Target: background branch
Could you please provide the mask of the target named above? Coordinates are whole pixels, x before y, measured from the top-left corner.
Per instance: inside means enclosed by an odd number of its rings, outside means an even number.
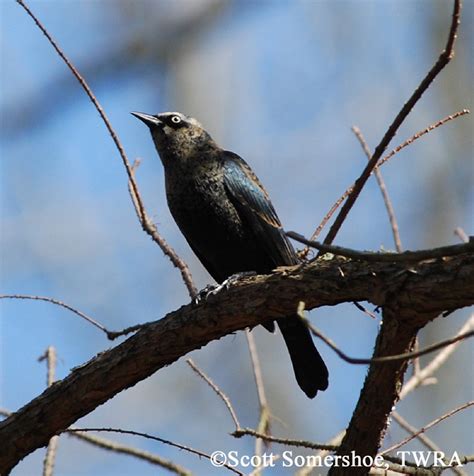
[[[128,177],[132,202],[136,208],[138,217],[144,231],[156,242],[163,252],[171,261],[173,265],[179,269],[191,299],[198,293],[188,267],[161,235],[158,231],[156,226],[147,215],[134,175],[134,171],[127,157],[123,147],[104,110],[84,78],[73,64],[67,57],[58,44],[23,0],[16,0],[19,4],[33,20],[54,49],[67,66],[78,81],[97,110],[107,129],[118,151],[124,165]]]
[[[143,326],[137,333],[115,348],[100,354],[94,359],[73,371],[69,376],[57,383],[6,420],[0,423],[0,440],[4,442],[0,449],[0,473],[5,475],[21,459],[35,449],[46,444],[51,436],[63,430],[122,390],[134,385],[159,369],[170,364],[185,354],[227,334],[293,313],[299,301],[304,299],[307,309],[346,302],[365,300],[390,309],[407,309],[406,313],[385,315],[382,335],[383,347],[378,342],[375,355],[388,355],[405,352],[409,346],[411,335],[445,309],[455,309],[472,304],[474,299],[471,291],[474,286],[474,255],[467,254],[442,260],[412,264],[408,270],[402,263],[366,263],[339,258],[319,260],[313,264],[277,269],[272,275],[249,277],[232,286],[226,291],[210,297],[199,306],[191,304],[169,314],[159,321]],[[370,379],[375,389],[382,385],[387,386],[387,377],[401,376],[401,368],[406,364],[388,363],[373,367]],[[394,345],[385,342],[386,326],[399,329]],[[379,439],[378,434],[372,442],[375,452]]]
[[[401,125],[405,120],[409,113],[436,77],[449,62],[452,58],[454,54],[454,45],[457,35],[457,30],[460,22],[461,0],[454,0],[454,4],[451,25],[445,49],[440,55],[437,61],[404,105],[388,129],[381,141],[375,149],[374,153],[361,174],[355,183],[352,191],[343,206],[330,229],[324,241],[325,244],[331,244],[336,236],[339,230],[342,225],[381,156]]]

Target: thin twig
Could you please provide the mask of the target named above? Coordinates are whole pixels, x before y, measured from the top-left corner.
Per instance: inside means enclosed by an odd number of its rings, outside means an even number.
[[[80,439],[86,442],[104,449],[111,451],[136,457],[140,459],[164,468],[181,476],[191,476],[192,472],[175,463],[170,460],[165,459],[153,453],[129,446],[123,444],[115,441],[86,433],[76,432],[69,435],[71,436]],[[71,431],[75,429],[75,427],[70,427]]]
[[[338,446],[322,444],[313,442],[306,440],[300,440],[281,438],[268,435],[261,433],[249,428],[241,428],[238,430],[234,431],[231,435],[237,438],[241,438],[241,437],[246,435],[255,437],[260,438],[266,441],[291,446],[303,447],[311,449],[320,449],[330,451],[335,451],[339,448]]]
[[[374,319],[377,317],[374,313],[365,308],[363,305],[356,301],[353,301],[354,306],[356,307],[365,314]]]
[[[378,162],[374,168],[374,171],[378,169],[392,158],[393,156],[412,143],[430,132],[452,120],[470,113],[469,109],[464,109],[453,114],[449,115],[434,123],[422,130],[417,132],[396,147],[388,154]],[[315,240],[332,217],[335,212],[348,196],[350,195],[354,188],[355,184],[353,184],[344,192],[332,206],[311,236],[311,240]],[[307,255],[309,249],[305,248],[301,253],[303,257]]]
[[[73,307],[72,306],[61,301],[53,298],[41,296],[31,295],[25,295],[15,294],[13,295],[0,295],[0,299],[8,299],[31,300],[37,300],[51,303],[57,305],[66,309],[70,311],[84,319],[108,335],[109,331],[103,325],[89,316]]]
[[[352,191],[347,200],[344,204],[324,240],[324,244],[331,244],[333,241],[373,170],[383,153],[401,125],[404,121],[412,109],[435,78],[450,61],[454,54],[454,45],[457,35],[457,31],[460,21],[461,0],[455,0],[451,26],[445,50],[440,55],[437,61],[404,105],[386,132],[381,141],[376,148],[372,157],[355,183]]]
[[[405,398],[405,397],[419,386],[424,384],[431,379],[433,374],[440,368],[455,351],[462,341],[459,341],[446,347],[425,367],[417,374],[412,376],[403,386],[399,396],[399,401]],[[455,335],[458,336],[474,328],[474,312]],[[342,430],[325,444],[329,446],[339,446],[345,436],[346,430]],[[323,455],[327,454],[327,451],[321,451],[320,454]]]
[[[392,231],[394,242],[397,252],[402,252],[402,245],[399,232],[399,228],[395,213],[394,208],[381,172],[377,167],[373,170],[384,201]],[[369,161],[370,161],[372,155],[368,145],[361,131],[357,126],[353,126],[351,129],[357,138]]]
[[[473,405],[474,405],[474,399],[460,406],[437,418],[411,435],[400,442],[381,452],[380,454],[384,455],[393,451],[403,446],[415,438],[421,433],[422,433],[446,419],[463,410]]]
[[[71,429],[71,428],[61,431],[64,433],[89,432],[111,432],[123,434],[126,434],[143,437],[144,438],[153,440],[188,452],[207,459],[211,461],[211,455],[187,446],[172,442],[173,441],[168,440],[145,433],[129,430],[120,429],[116,428],[94,428],[79,428]],[[222,466],[239,475],[244,476],[242,473],[229,465],[225,463]]]
[[[99,322],[68,304],[54,298],[34,295],[25,295],[15,294],[13,295],[0,295],[0,299],[8,299],[31,300],[37,300],[47,302],[64,308],[72,312],[85,320],[105,333],[110,340],[113,340],[118,337],[124,335],[134,332],[142,328],[145,324],[134,325],[120,331],[111,331],[109,330]]]
[[[461,340],[457,340],[450,345],[446,346],[435,358],[418,373],[410,378],[403,386],[399,398],[400,400],[404,398],[434,374],[454,352],[461,343]],[[474,330],[474,312],[456,334],[455,338],[463,336],[467,332]]]
[[[459,237],[461,241],[465,243],[469,241],[469,237],[466,233],[461,227],[457,227],[454,231],[454,234]]]
[[[224,392],[200,369],[196,365],[191,359],[187,359],[186,361],[196,374],[200,376],[213,390],[222,400],[226,406],[234,422],[237,431],[240,427],[240,424],[230,401],[230,400]]]
[[[441,452],[441,448],[432,441],[428,436],[424,434],[419,432],[419,430],[412,425],[399,414],[395,411],[391,412],[391,417],[405,430],[410,434],[415,436],[423,445],[431,451]],[[459,476],[468,476],[462,469],[456,467],[452,467],[451,470]],[[449,464],[448,462],[444,457],[443,460],[447,466]]]
[[[304,302],[300,302],[297,309],[298,316],[305,324],[310,329],[311,333],[320,339],[332,349],[340,358],[349,363],[353,364],[362,365],[408,360],[427,354],[439,349],[474,336],[474,330],[459,334],[449,339],[444,340],[432,345],[428,346],[417,352],[411,352],[395,355],[370,358],[352,358],[339,349],[334,342],[323,334],[314,326],[307,319],[304,314]]]
[[[383,165],[388,161],[396,154],[406,147],[410,145],[415,141],[437,128],[445,124],[450,121],[462,116],[466,115],[470,113],[470,109],[464,109],[457,112],[447,116],[434,123],[422,130],[416,133],[402,143],[396,147],[382,159],[378,163],[376,169]]]
[[[243,428],[231,434],[235,437],[239,438],[246,435],[261,438],[273,443],[277,443],[289,446],[302,447],[310,449],[322,450],[332,452],[336,452],[340,446],[334,445],[321,444],[305,440],[299,440],[280,438],[270,436],[262,434],[250,428]],[[401,459],[386,455],[384,458],[384,467],[385,465],[391,470],[399,470],[402,468],[405,470],[405,474],[411,474],[419,476],[423,474],[428,475],[433,473],[427,472],[422,472],[420,467],[413,463],[406,461],[403,467],[396,467],[401,464]],[[320,459],[323,466],[324,462],[323,461],[324,457],[320,455],[315,457]]]
[[[268,404],[266,397],[261,368],[255,341],[253,335],[249,329],[246,329],[245,333],[252,365],[252,366],[259,403],[259,419],[257,427],[257,431],[261,433],[270,434],[270,414]],[[257,438],[255,442],[255,454],[260,457],[263,453],[263,449],[262,444],[264,440]],[[254,476],[258,476],[259,472],[258,470]]]
[[[69,434],[71,437],[79,439],[98,447],[115,452],[132,456],[150,463],[158,465],[175,473],[181,476],[191,476],[191,472],[183,467],[152,453],[105,438],[78,431],[74,431]],[[11,416],[13,412],[0,408],[0,415],[7,417]],[[71,426],[69,430],[78,430],[78,427]]]
[[[48,443],[43,463],[43,476],[53,476],[54,467],[59,439],[59,436],[56,435],[51,437]],[[38,361],[46,360],[47,364],[47,388],[54,384],[55,378],[56,362],[57,360],[55,348],[52,346],[48,346],[48,347],[43,355],[39,357]]]
[[[188,267],[173,249],[159,233],[155,224],[151,221],[146,212],[134,175],[133,171],[124,149],[104,110],[94,94],[88,84],[79,72],[39,20],[29,8],[23,0],[16,0],[17,2],[33,20],[57,53],[67,66],[78,81],[97,110],[107,129],[119,153],[126,170],[130,186],[132,200],[138,211],[137,213],[143,230],[152,237],[162,250],[165,255],[171,260],[172,264],[180,270],[183,280],[192,299],[197,295],[197,290],[193,282],[191,274]]]
[[[329,245],[315,241],[308,240],[303,236],[293,231],[289,231],[285,233],[290,238],[326,253],[330,253],[350,258],[373,262],[417,262],[419,261],[457,255],[472,252],[474,249],[474,238],[467,243],[459,244],[425,250],[413,251],[405,251],[401,253],[377,252],[364,252],[334,245]]]

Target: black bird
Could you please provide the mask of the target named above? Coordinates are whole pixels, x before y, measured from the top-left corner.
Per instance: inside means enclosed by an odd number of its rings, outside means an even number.
[[[220,283],[232,275],[243,272],[254,271],[263,274],[269,273],[278,266],[298,264],[298,258],[283,229],[267,193],[258,179],[244,160],[235,153],[221,149],[197,120],[176,112],[168,112],[155,115],[135,112],[131,113],[148,126],[164,167],[167,201],[171,212],[178,226],[196,255],[215,280]],[[325,390],[328,385],[328,372],[324,362],[314,345],[308,328],[295,316],[277,319],[289,352],[298,384],[310,399],[320,390]],[[274,322],[264,323],[267,329],[274,330]]]

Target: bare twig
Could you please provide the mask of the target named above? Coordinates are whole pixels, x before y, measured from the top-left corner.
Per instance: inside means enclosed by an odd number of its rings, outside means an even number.
[[[432,441],[429,437],[422,433],[420,433],[418,429],[413,426],[399,414],[395,411],[391,412],[391,417],[404,429],[409,433],[414,436],[427,448],[432,451],[441,451],[441,448]],[[459,476],[468,476],[461,468],[452,467],[451,470]],[[446,465],[449,464],[447,460],[443,459]]]
[[[395,155],[415,141],[420,138],[437,128],[445,124],[450,121],[462,116],[466,115],[470,113],[470,109],[464,109],[453,114],[447,116],[436,122],[432,124],[426,128],[416,133],[402,143],[396,147],[388,154],[384,158],[379,161],[376,168],[378,168],[383,165]]]
[[[403,387],[399,396],[399,402],[419,386],[431,379],[433,374],[441,367],[454,352],[461,343],[461,340],[446,347],[425,367],[417,374],[412,376]],[[456,336],[461,335],[474,328],[474,315],[473,313],[457,333]],[[329,446],[339,446],[345,434],[345,430],[343,430],[326,443]],[[326,450],[319,453],[323,455],[327,454]]]
[[[64,433],[89,432],[111,432],[123,434],[126,434],[143,437],[144,438],[153,440],[188,452],[207,459],[211,461],[211,455],[208,454],[194,448],[183,445],[158,437],[145,433],[129,430],[120,429],[116,428],[94,428],[82,428],[68,429],[61,431]],[[239,475],[244,476],[244,474],[227,464],[222,464],[222,466]]]
[[[384,180],[380,170],[376,167],[373,171],[380,189],[388,216],[392,231],[394,242],[397,252],[402,252],[402,246],[397,219],[396,218],[394,208],[391,200]],[[361,131],[357,126],[353,126],[352,130],[359,141],[369,161],[370,161],[372,155],[368,145]]]
[[[189,353],[227,334],[295,313],[294,296],[299,296],[306,304],[308,309],[358,300],[381,304],[391,302],[397,289],[396,302],[397,310],[409,309],[409,316],[398,314],[403,323],[400,338],[395,339],[396,344],[375,355],[391,355],[410,351],[407,341],[414,330],[425,325],[446,309],[458,308],[473,305],[472,284],[474,277],[474,253],[446,259],[412,264],[408,273],[406,265],[398,263],[373,263],[369,266],[364,262],[335,257],[312,264],[277,269],[270,275],[249,277],[229,288],[226,292],[211,296],[201,305],[189,304],[144,327],[140,331],[112,349],[106,350],[90,361],[74,369],[70,374],[16,411],[11,417],[0,423],[0,472],[6,473],[32,451],[47,444],[51,436],[68,427],[121,391],[132,386]],[[389,305],[385,307],[384,327],[397,325],[398,318],[386,313],[392,309]],[[374,368],[389,370],[374,377],[390,377],[391,371],[402,366],[385,365]],[[386,402],[383,411],[388,413],[394,403]],[[376,378],[372,378],[375,392],[378,388]],[[410,306],[417,307],[414,317]],[[340,278],[341,267],[345,278]],[[379,380],[381,386],[386,380]],[[390,335],[391,326],[386,332]]]
[[[375,313],[374,313],[370,311],[357,301],[354,301],[353,303],[355,307],[357,307],[359,310],[373,319],[377,318],[376,317]]]
[[[446,346],[430,363],[416,374],[411,377],[404,385],[399,396],[400,400],[404,398],[429,378],[433,375],[457,348],[461,344],[462,340],[457,340],[450,345]],[[455,336],[454,338],[463,336],[467,332],[474,330],[474,314],[472,314]]]
[[[186,361],[196,374],[200,376],[213,390],[222,400],[226,406],[231,416],[237,431],[240,427],[240,424],[231,403],[229,398],[224,393],[202,370],[197,367],[195,363],[191,359],[187,359]]]
[[[311,449],[317,449],[331,451],[336,451],[338,448],[338,446],[322,444],[313,442],[306,440],[301,440],[281,438],[268,435],[249,428],[240,428],[232,433],[231,435],[237,438],[241,438],[243,436],[251,436],[262,439],[269,442],[282,444],[290,446],[303,447]]]
[[[437,61],[404,105],[388,129],[381,141],[375,149],[374,153],[367,165],[355,183],[354,187],[347,200],[344,204],[324,240],[324,244],[331,244],[333,241],[373,170],[388,145],[395,135],[397,131],[419,99],[428,88],[435,78],[450,61],[454,54],[454,45],[457,35],[457,31],[460,21],[461,0],[455,0],[454,5],[451,26],[445,49],[440,55]]]
[[[181,476],[191,476],[191,472],[181,466],[174,463],[155,454],[129,446],[123,444],[115,441],[90,434],[86,432],[75,431],[68,434],[71,435],[70,436],[84,441],[98,447],[115,452],[132,456],[150,463],[158,465],[175,473]],[[11,416],[12,412],[5,409],[0,408],[0,415],[7,417]],[[69,430],[78,430],[78,427],[71,426]]]
[[[444,340],[432,345],[428,346],[423,349],[416,352],[409,352],[402,354],[363,359],[365,358],[352,358],[339,349],[334,342],[323,334],[314,326],[307,319],[304,314],[304,302],[300,302],[297,309],[298,317],[301,319],[314,335],[320,339],[330,347],[340,358],[349,363],[361,365],[408,360],[427,354],[439,349],[474,336],[474,330],[471,330],[462,334],[459,334],[449,339]]]
[[[453,245],[426,250],[412,251],[405,251],[401,253],[364,252],[333,245],[329,245],[315,241],[312,241],[293,231],[290,231],[285,234],[295,240],[306,245],[317,249],[325,253],[330,253],[350,258],[373,262],[414,262],[457,255],[474,251],[474,238],[467,243]]]
[[[129,446],[123,444],[115,441],[85,432],[76,431],[76,432],[70,433],[70,436],[84,441],[95,446],[118,453],[129,455],[156,465],[166,469],[180,476],[191,476],[192,474],[189,470],[167,459],[161,457],[153,453]],[[75,427],[71,426],[70,430],[79,430]]]
[[[33,20],[57,53],[67,66],[78,81],[97,110],[107,129],[119,153],[126,170],[129,181],[132,201],[136,207],[138,216],[143,229],[158,245],[166,256],[171,260],[172,264],[180,270],[183,280],[192,299],[198,292],[193,282],[191,274],[188,267],[172,248],[159,233],[155,224],[151,221],[146,212],[134,175],[133,169],[127,157],[124,149],[103,108],[87,83],[47,30],[26,4],[23,0],[16,0],[17,2]]]
[[[51,303],[62,307],[70,311],[84,319],[108,335],[109,331],[103,325],[89,316],[73,307],[72,306],[61,301],[53,298],[41,296],[31,295],[25,295],[16,294],[12,295],[0,295],[0,299],[8,299],[31,300],[37,300]]]
[[[13,295],[0,295],[0,299],[37,300],[47,302],[64,308],[72,312],[85,320],[105,333],[110,340],[113,340],[118,337],[139,330],[144,324],[134,325],[120,331],[110,331],[100,323],[89,316],[68,304],[54,298],[34,295],[25,295],[15,294]]]
[[[378,169],[397,153],[415,141],[437,128],[452,120],[470,113],[469,109],[464,109],[455,113],[445,117],[433,124],[422,130],[417,132],[394,149],[377,163],[373,170]],[[344,192],[332,206],[316,229],[311,236],[311,240],[315,240],[320,234],[323,228],[324,228],[335,212],[348,196],[350,195],[354,188],[355,184],[353,184]],[[307,247],[302,252],[302,256],[306,256],[309,250]]]
[[[380,454],[384,455],[393,451],[403,446],[418,436],[419,434],[424,432],[437,424],[459,412],[473,405],[474,405],[474,399],[460,406],[437,418],[411,435],[400,442],[396,444],[381,452]]]
[[[246,329],[245,333],[249,350],[257,392],[259,403],[259,419],[257,427],[257,431],[260,433],[270,434],[270,414],[268,404],[266,397],[261,368],[254,337],[250,330]],[[255,442],[255,453],[258,457],[263,454],[262,442],[265,441],[257,438]],[[257,470],[256,476],[260,473]]]
[[[457,227],[454,231],[454,234],[459,237],[461,241],[465,243],[469,241],[469,237],[466,233],[461,227]]]
[[[49,441],[46,451],[43,463],[43,476],[53,476],[54,467],[59,439],[59,436],[55,435]],[[43,355],[39,357],[38,361],[46,360],[47,364],[47,386],[50,387],[55,381],[56,360],[57,360],[55,348],[52,346],[48,346],[48,347]]]

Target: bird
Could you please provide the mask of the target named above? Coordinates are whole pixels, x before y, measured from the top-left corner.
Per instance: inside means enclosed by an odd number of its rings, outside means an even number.
[[[236,153],[222,149],[197,120],[178,112],[165,112],[154,115],[140,112],[130,113],[147,125],[164,168],[166,196],[169,209],[177,225],[195,254],[216,282],[221,283],[230,277],[248,272],[268,274],[277,267],[299,264],[298,257],[287,237],[267,192],[248,164]],[[313,341],[309,330],[299,317],[294,315],[276,319],[288,350],[298,385],[309,398],[314,398],[319,390],[324,391],[328,386],[328,370]],[[274,321],[262,324],[270,331],[274,331]]]

